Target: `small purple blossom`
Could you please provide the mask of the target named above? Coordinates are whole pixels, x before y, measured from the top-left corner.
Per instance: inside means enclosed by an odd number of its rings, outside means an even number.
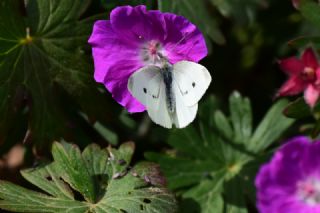
[[[262,166],[256,178],[257,196],[257,205],[260,213],[320,213],[320,141],[311,142],[311,140],[306,137],[295,137],[289,141],[277,151],[270,162]]]
[[[197,62],[207,55],[207,49],[203,36],[196,26],[191,23],[184,17],[169,13],[164,13],[154,10],[147,11],[145,6],[138,6],[136,7],[126,6],[114,8],[110,15],[110,20],[100,20],[95,23],[89,42],[92,46],[95,69],[94,77],[97,82],[103,83],[108,90],[112,93],[113,98],[130,112],[140,112],[145,110],[145,107],[134,98],[128,90],[127,85],[129,76],[142,67],[151,64],[158,65],[161,59],[159,55],[166,58],[172,64],[182,60]]]

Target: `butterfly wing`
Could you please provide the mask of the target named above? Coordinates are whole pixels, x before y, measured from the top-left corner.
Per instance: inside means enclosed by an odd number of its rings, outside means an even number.
[[[166,128],[171,128],[172,126],[172,117],[168,110],[168,108],[166,102],[165,83],[164,85],[163,79],[161,74],[158,74],[149,82],[148,86],[148,90],[149,90],[151,95],[147,97],[147,111],[150,117],[153,122]]]
[[[132,95],[145,106],[150,117],[153,122],[167,128],[172,128],[172,119],[170,115],[166,104],[166,100],[165,87],[162,76],[160,72],[160,68],[153,66],[146,66],[137,71],[130,76],[128,83],[128,88]]]
[[[148,85],[151,80],[152,79],[157,75],[160,73],[160,68],[156,66],[147,66],[140,69],[131,75],[128,81],[128,88],[130,92],[139,102],[145,106],[147,105],[147,97],[150,96],[150,92],[148,90]]]
[[[173,65],[174,78],[177,83],[180,92],[182,96],[182,99],[186,106],[192,106],[198,103],[198,102],[204,94],[208,87],[211,81],[211,76],[207,69],[203,66],[199,64],[193,62],[185,61],[181,61]]]
[[[183,128],[185,127],[192,122],[195,118],[197,113],[198,105],[197,103],[192,106],[187,106],[184,102],[184,98],[181,92],[180,91],[178,84],[174,81],[173,84],[173,89],[175,97],[176,109],[173,117],[173,121],[176,127],[179,128]]]

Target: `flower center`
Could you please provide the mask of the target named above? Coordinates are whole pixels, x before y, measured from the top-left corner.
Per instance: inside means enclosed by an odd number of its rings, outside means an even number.
[[[311,81],[315,80],[316,76],[315,70],[313,68],[309,67],[305,67],[302,73],[302,78],[307,81]]]
[[[298,196],[300,200],[309,205],[315,205],[320,204],[320,180],[314,178],[310,178],[304,181],[298,182],[297,187],[297,196]]]
[[[162,60],[164,57],[164,52],[162,46],[160,42],[155,40],[151,40],[143,44],[141,51],[141,55],[143,62],[147,65],[156,65],[161,64]]]

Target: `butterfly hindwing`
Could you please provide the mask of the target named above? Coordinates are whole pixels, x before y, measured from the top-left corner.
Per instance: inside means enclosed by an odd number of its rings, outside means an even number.
[[[175,97],[176,109],[173,117],[173,121],[176,127],[179,128],[184,128],[194,120],[196,116],[198,107],[198,104],[194,104],[193,106],[187,106],[184,102],[183,97],[179,90],[178,85],[174,80],[173,84],[173,88],[175,92]]]
[[[185,61],[180,61],[173,65],[174,78],[178,85],[179,90],[182,95],[182,99],[184,103],[188,106],[192,106],[198,103],[201,98],[209,86],[211,79],[210,73],[208,71],[205,67],[199,64],[193,62]]]
[[[162,78],[161,74],[158,74],[149,82],[148,87],[148,91],[150,91],[150,97],[148,94],[147,99],[147,103],[146,105],[147,111],[152,121],[162,126],[167,128],[171,128],[172,126],[172,118],[168,110],[166,100],[165,85]]]

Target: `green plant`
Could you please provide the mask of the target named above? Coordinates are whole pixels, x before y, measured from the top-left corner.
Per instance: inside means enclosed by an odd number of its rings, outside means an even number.
[[[23,177],[44,192],[38,192],[21,187],[9,182],[3,181],[0,182],[0,208],[16,212],[50,212],[54,213],[61,212],[73,212],[77,213],[86,212],[106,213],[121,212],[138,212],[142,211],[147,213],[160,212],[170,213],[176,211],[176,205],[174,196],[164,188],[165,180],[160,174],[157,165],[145,162],[137,164],[132,169],[129,165],[134,151],[134,143],[124,143],[117,150],[110,147],[103,149],[94,144],[90,145],[81,153],[78,147],[74,144],[62,143],[53,143],[52,152],[54,160],[52,163],[21,171]]]
[[[242,97],[239,93],[235,92],[230,96],[229,103],[230,116],[228,117],[217,108],[217,100],[213,97],[209,98],[202,108],[202,115],[200,119],[199,131],[192,126],[182,130],[177,130],[172,133],[168,143],[173,147],[175,151],[168,154],[150,153],[145,154],[146,158],[160,164],[161,168],[168,179],[169,188],[176,191],[182,198],[182,212],[186,209],[190,212],[211,212],[213,208],[216,212],[247,212],[245,196],[251,198],[251,202],[255,203],[254,176],[261,163],[268,156],[268,152],[267,148],[295,121],[282,115],[282,111],[288,101],[282,100],[274,104],[254,131],[252,125],[252,113],[249,99]],[[189,209],[194,207],[194,211]]]

